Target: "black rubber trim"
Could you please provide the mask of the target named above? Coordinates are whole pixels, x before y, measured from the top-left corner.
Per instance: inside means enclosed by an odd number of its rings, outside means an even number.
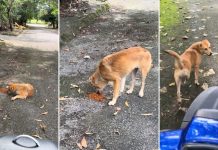
[[[184,145],[182,149],[183,150],[218,150],[218,145],[209,144],[201,143],[191,143]]]

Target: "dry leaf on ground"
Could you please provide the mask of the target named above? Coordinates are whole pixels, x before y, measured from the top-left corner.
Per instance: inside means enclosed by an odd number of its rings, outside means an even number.
[[[79,88],[79,86],[75,84],[70,84],[71,87],[69,88]]]
[[[101,145],[98,143],[96,146],[96,150],[98,150],[99,149]]]
[[[164,87],[160,89],[160,93],[167,93],[167,89],[168,88]]]
[[[216,72],[212,69],[210,69],[206,72],[205,72],[203,76],[205,77],[208,76],[216,74],[214,73]]]
[[[82,145],[79,143],[77,143],[77,145],[79,148],[81,150],[83,149]]]
[[[85,138],[84,136],[80,143],[82,146],[82,147],[87,148],[87,142]]]
[[[187,38],[188,40],[188,36],[183,36],[182,39],[186,40]]]
[[[38,122],[42,122],[42,120],[38,119],[33,119]]]
[[[47,115],[48,113],[49,112],[45,112],[41,113],[41,115]]]
[[[203,85],[201,87],[205,90],[209,89],[208,88],[208,84],[207,83],[203,83]]]
[[[170,88],[172,86],[175,86],[175,82],[173,82],[169,84]]]
[[[125,101],[125,106],[128,107],[129,107],[128,101]]]
[[[43,104],[40,108],[42,108],[40,109],[44,108],[45,105]]]
[[[88,55],[85,55],[84,58],[85,59],[89,59],[92,58]]]
[[[152,116],[154,114],[152,113],[145,113],[140,115],[144,116]]]

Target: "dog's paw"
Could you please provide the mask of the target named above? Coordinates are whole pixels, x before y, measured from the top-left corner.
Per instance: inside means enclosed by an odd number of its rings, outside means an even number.
[[[199,80],[195,80],[195,83],[198,87],[200,85],[198,81]]]
[[[11,99],[13,102],[16,98],[17,97],[12,97]]]
[[[144,92],[142,91],[139,92],[139,97],[143,97],[144,96]]]
[[[125,93],[130,94],[134,91],[130,89]]]
[[[113,100],[109,102],[108,105],[111,106],[115,105],[116,101],[113,101]]]
[[[177,101],[179,105],[182,101],[181,97],[177,97]]]

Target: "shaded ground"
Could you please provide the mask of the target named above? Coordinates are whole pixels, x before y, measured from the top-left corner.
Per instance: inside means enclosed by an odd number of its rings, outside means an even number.
[[[150,1],[150,5],[145,6],[144,10],[119,9],[112,6],[109,13],[103,15],[93,24],[86,28],[70,42],[61,48],[60,67],[60,96],[68,96],[68,99],[62,100],[60,104],[61,111],[60,114],[60,127],[61,149],[65,150],[78,149],[76,143],[80,141],[84,135],[88,142],[88,149],[95,149],[98,142],[103,149],[112,150],[133,150],[158,149],[158,91],[158,46],[157,42],[158,26],[158,14],[157,9],[150,11],[144,11],[147,7],[151,8],[155,1]],[[139,45],[149,48],[152,54],[154,66],[146,79],[145,92],[144,98],[138,98],[138,94],[140,81],[138,79],[134,93],[131,95],[123,94],[119,99],[116,105],[112,107],[107,105],[112,96],[112,87],[108,86],[104,92],[107,98],[103,103],[93,101],[87,98],[87,94],[96,90],[87,82],[88,78],[94,70],[98,62],[102,57],[117,51],[123,48],[129,47],[135,45]],[[121,111],[115,116],[112,115],[115,111],[115,107],[120,107]],[[72,83],[78,85],[81,91],[79,93],[77,88],[70,88]],[[60,22],[65,26],[69,26],[69,22]],[[140,114],[152,113],[152,116],[144,116]],[[91,59],[84,59],[84,55],[89,55]],[[124,106],[125,101],[128,101],[129,107]],[[85,132],[93,133],[86,136]]]
[[[1,94],[0,95],[0,135],[13,135],[26,134],[38,136],[42,137],[44,139],[49,139],[57,142],[58,136],[58,112],[57,108],[58,108],[57,94],[58,90],[57,79],[58,81],[58,58],[57,47],[54,49],[53,45],[56,45],[56,40],[50,41],[51,50],[47,51],[47,47],[42,46],[40,50],[32,48],[32,41],[37,42],[39,48],[44,41],[37,41],[41,38],[37,36],[37,32],[42,33],[47,37],[41,37],[44,39],[49,39],[50,35],[55,31],[50,32],[50,30],[35,27],[35,29],[27,30],[22,34],[17,37],[11,37],[12,40],[10,42],[10,37],[6,36],[0,35],[0,38],[4,40],[5,38],[6,45],[0,45],[0,85],[3,86],[9,82],[27,82],[32,84],[35,88],[35,95],[25,101],[20,100],[12,101],[10,99],[11,97]],[[19,42],[18,40],[25,42],[26,44],[21,47],[18,46]],[[45,131],[39,125],[46,125]],[[45,112],[49,112],[46,116],[41,114]],[[15,38],[16,40],[15,45],[11,45],[13,42]],[[56,39],[58,39],[58,35],[55,33]]]
[[[194,42],[199,41],[206,38],[211,42],[213,52],[218,52],[217,47],[218,28],[213,25],[218,24],[217,15],[218,2],[215,0],[207,0],[203,1],[197,0],[193,0],[191,1],[178,1],[176,4],[179,10],[179,23],[174,26],[167,27],[163,27],[161,34],[161,65],[161,73],[160,71],[161,83],[160,88],[167,87],[167,93],[161,93],[161,101],[160,106],[161,110],[161,129],[175,129],[180,127],[182,119],[183,119],[185,112],[178,108],[188,108],[193,100],[203,91],[202,87],[203,83],[208,83],[209,87],[218,85],[218,74],[217,76],[218,68],[218,57],[217,55],[209,57],[204,55],[202,58],[202,63],[200,67],[202,71],[199,78],[200,86],[194,85],[194,74],[192,71],[191,77],[186,84],[182,86],[181,90],[183,101],[180,107],[176,102],[176,86],[168,86],[174,82],[173,75],[174,59],[169,56],[163,52],[163,50],[170,49],[175,50],[180,53],[181,53],[187,48]],[[210,69],[214,69],[217,74],[206,77],[203,76],[204,73]],[[183,36],[188,36],[187,40],[182,39]]]

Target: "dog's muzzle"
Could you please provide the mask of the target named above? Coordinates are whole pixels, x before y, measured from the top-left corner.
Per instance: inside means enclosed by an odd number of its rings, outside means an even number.
[[[208,54],[208,56],[212,56],[213,53],[211,52],[212,53]]]

